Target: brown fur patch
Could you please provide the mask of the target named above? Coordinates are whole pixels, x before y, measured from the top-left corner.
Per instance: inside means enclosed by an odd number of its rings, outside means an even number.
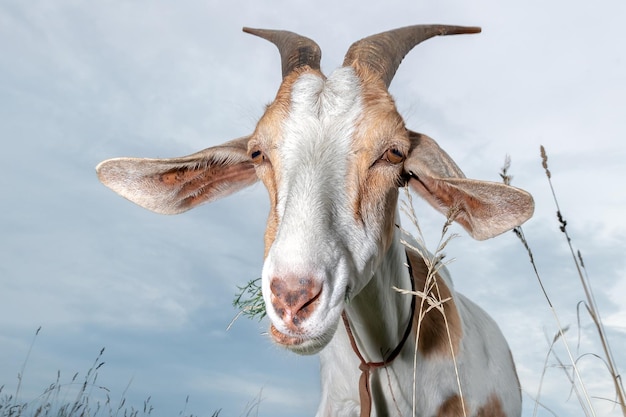
[[[426,356],[435,355],[451,356],[450,345],[456,354],[459,350],[462,333],[461,320],[453,298],[442,304],[446,316],[445,320],[440,310],[433,308],[424,315],[419,326],[420,330],[418,341],[418,347],[421,354]],[[425,292],[430,297],[440,301],[454,296],[441,277],[437,274],[427,283],[428,269],[423,259],[415,252],[407,250],[408,255],[411,263],[416,290]],[[418,296],[416,307],[414,322],[415,329],[417,329],[420,312],[421,300]],[[426,311],[429,303],[425,302],[422,310]],[[446,318],[450,335],[446,329]]]
[[[397,191],[402,179],[403,164],[394,164],[380,159],[388,149],[393,147],[408,157],[412,144],[403,120],[397,110],[393,99],[382,82],[365,69],[357,66],[355,70],[361,79],[363,114],[358,120],[353,140],[356,158],[353,170],[350,174],[357,177],[359,189],[356,193],[353,209],[355,219],[370,226],[375,225],[381,228],[382,247],[387,249],[395,230],[395,215],[397,200]],[[451,347],[454,352],[459,352],[462,335],[461,320],[454,300],[450,299],[444,305],[445,318],[439,309],[432,309],[421,318],[418,344],[421,354],[428,356],[432,355],[451,356]],[[443,280],[437,274],[427,283],[428,268],[421,257],[413,252],[411,258],[417,291],[424,291],[426,285],[430,286],[425,291],[429,297],[440,300],[452,297],[452,293]],[[414,324],[417,330],[420,304],[418,299]],[[449,335],[445,325],[447,320]],[[427,303],[423,308],[428,309]]]
[[[463,404],[459,395],[455,394],[445,400],[439,408],[436,415],[438,417],[462,417],[466,415],[463,410]]]
[[[398,113],[393,100],[382,83],[373,79],[369,79],[367,73],[361,73],[357,68],[357,73],[361,78],[361,92],[363,111],[357,122],[353,138],[354,162],[350,169],[348,182],[353,200],[352,207],[354,219],[360,223],[381,228],[382,249],[387,250],[394,232],[397,193],[402,170],[402,163],[395,164],[380,159],[389,148],[397,149],[407,155],[410,145],[402,117]]]
[[[470,414],[467,410],[467,407],[465,413],[463,409],[463,404],[459,395],[456,394],[449,397],[442,403],[437,412],[436,417],[460,417],[469,416]],[[488,399],[486,403],[480,407],[478,409],[474,415],[476,417],[506,417],[500,400],[498,396],[493,393]]]
[[[504,412],[501,401],[497,395],[493,394],[487,399],[489,400],[477,410],[476,417],[506,417],[506,414]]]

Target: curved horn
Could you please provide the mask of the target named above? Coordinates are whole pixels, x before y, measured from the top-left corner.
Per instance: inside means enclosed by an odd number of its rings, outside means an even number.
[[[320,70],[321,49],[313,40],[289,31],[275,30],[256,29],[244,27],[243,31],[263,38],[275,44],[277,47],[281,56],[282,70],[282,74],[283,78],[297,68],[305,66],[308,66],[316,70]]]
[[[472,27],[437,25],[415,25],[401,28],[370,36],[353,43],[346,54],[343,65],[348,66],[358,63],[367,65],[372,70],[379,75],[388,88],[402,60],[411,49],[421,42],[435,36],[444,35],[478,33],[482,30],[478,27]]]

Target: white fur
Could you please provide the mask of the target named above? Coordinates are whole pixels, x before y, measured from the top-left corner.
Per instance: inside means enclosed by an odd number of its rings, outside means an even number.
[[[456,360],[459,372],[461,390],[469,416],[474,415],[478,408],[484,405],[492,394],[497,394],[501,401],[506,416],[519,415],[521,407],[520,392],[508,346],[496,323],[479,307],[462,295],[452,292],[463,324],[464,335]],[[391,248],[368,286],[346,309],[354,324],[353,333],[379,335],[378,342],[358,340],[361,351],[368,361],[378,361],[382,359],[379,349],[393,349],[398,342],[409,316],[408,296],[399,294],[391,289],[391,285],[403,288],[410,286],[407,269],[402,262],[405,248],[396,235]],[[359,361],[352,349],[344,327],[339,326],[332,341],[320,354],[321,360],[322,400],[316,416],[358,416],[360,408],[358,391]],[[371,377],[373,400],[372,416],[412,416],[413,401],[415,334],[411,334],[402,352],[388,367],[374,370]],[[434,416],[445,399],[460,393],[453,362],[448,358],[424,358],[418,353],[415,374],[417,416]],[[447,269],[441,268],[440,276],[452,291],[452,284]],[[389,327],[395,330],[389,336]],[[389,342],[380,346],[380,340]]]
[[[347,287],[359,290],[355,277],[363,277],[373,256],[369,252],[378,249],[374,243],[369,244],[363,227],[358,227],[352,216],[345,186],[347,166],[350,160],[355,121],[362,111],[358,79],[351,68],[341,68],[325,80],[313,74],[304,75],[293,85],[291,110],[283,125],[283,140],[279,148],[281,172],[277,206],[280,227],[266,258],[262,274],[263,289],[269,317],[276,328],[285,334],[288,330],[274,311],[269,296],[271,278],[277,276],[307,276],[324,283],[319,306],[302,327],[305,337],[312,340],[297,350],[302,353],[315,353],[330,341],[344,307]]]

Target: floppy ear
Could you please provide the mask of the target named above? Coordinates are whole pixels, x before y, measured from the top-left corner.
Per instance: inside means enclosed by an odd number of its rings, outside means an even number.
[[[434,140],[424,135],[409,131],[409,136],[412,143],[411,150],[404,164],[404,168],[409,177],[409,186],[435,208],[445,214],[455,206],[459,211],[454,220],[464,227],[473,238],[483,240],[500,234],[522,224],[532,216],[534,209],[533,197],[523,190],[501,183],[467,179],[455,163],[437,144]]]
[[[256,173],[247,152],[248,137],[242,137],[185,157],[166,159],[119,158],[104,161],[95,168],[102,183],[127,199],[145,208],[161,214],[175,214],[183,212],[205,202],[210,202],[233,193],[257,181]]]

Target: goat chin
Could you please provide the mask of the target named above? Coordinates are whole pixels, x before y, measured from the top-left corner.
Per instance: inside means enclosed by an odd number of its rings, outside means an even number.
[[[319,353],[332,340],[337,326],[337,322],[333,327],[321,335],[309,338],[301,336],[292,336],[282,333],[271,323],[269,333],[273,341],[280,346],[293,352],[300,355],[311,355]]]

